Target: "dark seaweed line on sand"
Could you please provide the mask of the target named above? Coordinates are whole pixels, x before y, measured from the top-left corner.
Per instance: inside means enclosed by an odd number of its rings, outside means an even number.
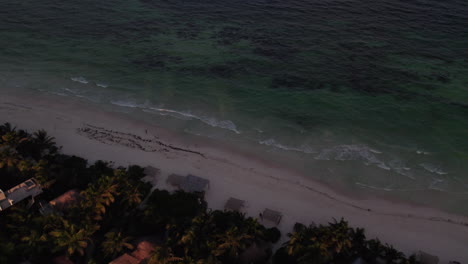
[[[179,151],[199,155],[204,158],[207,158],[204,154],[200,152],[182,148],[171,145],[158,140],[152,139],[145,139],[139,136],[134,134],[111,130],[104,128],[85,123],[86,127],[78,128],[78,133],[85,133],[89,135],[93,135],[93,138],[102,142],[99,138],[95,136],[98,133],[102,134],[109,137],[118,138],[122,140],[127,140],[131,142],[135,145],[140,149],[146,151],[146,149],[137,142],[144,142],[157,144],[163,147],[165,147],[175,151]],[[116,134],[124,136],[134,138],[132,139],[121,137],[117,137]]]

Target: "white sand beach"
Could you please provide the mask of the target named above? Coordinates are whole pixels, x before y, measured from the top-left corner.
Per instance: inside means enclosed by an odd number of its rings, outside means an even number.
[[[359,199],[345,196],[319,183],[306,178],[290,169],[279,167],[264,160],[225,148],[217,147],[215,142],[204,139],[198,140],[138,121],[133,120],[123,114],[107,112],[75,100],[62,97],[35,97],[0,95],[0,122],[10,122],[18,127],[31,131],[43,128],[54,137],[64,153],[78,155],[93,161],[98,160],[114,161],[118,165],[126,166],[130,164],[149,165],[161,169],[161,175],[151,181],[159,188],[166,188],[165,179],[171,173],[185,175],[189,173],[210,179],[210,188],[206,195],[209,207],[221,210],[229,197],[245,200],[247,204],[245,211],[250,216],[257,217],[262,210],[269,208],[280,212],[284,215],[279,227],[285,239],[295,222],[310,223],[325,223],[343,217],[354,227],[364,227],[368,238],[377,238],[408,254],[421,250],[439,256],[441,263],[448,263],[449,259],[468,263],[468,218],[447,213],[434,209],[399,203],[378,199]]]

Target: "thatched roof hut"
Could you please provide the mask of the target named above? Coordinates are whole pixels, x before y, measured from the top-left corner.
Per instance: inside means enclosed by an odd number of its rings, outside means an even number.
[[[209,187],[209,180],[196,176],[189,174],[190,175],[186,176],[184,180],[180,186],[181,189],[187,192],[202,192],[206,191]]]
[[[276,224],[277,225],[279,224],[282,218],[282,214],[280,212],[269,209],[265,209],[261,215],[262,220],[267,220],[272,222]]]
[[[159,175],[160,173],[160,169],[150,166],[146,166],[144,169],[144,173],[146,176],[150,176],[154,177]]]
[[[225,205],[224,209],[228,211],[228,210],[233,211],[240,212],[243,207],[244,207],[245,203],[245,201],[234,198],[230,197],[232,198],[229,198]]]
[[[185,176],[183,176],[176,174],[170,174],[168,177],[166,182],[171,185],[175,187],[180,188],[180,187],[184,181],[185,180]]]

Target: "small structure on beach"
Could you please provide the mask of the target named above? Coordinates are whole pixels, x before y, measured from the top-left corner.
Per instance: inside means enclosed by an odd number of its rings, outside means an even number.
[[[194,175],[188,174],[190,175],[186,176],[180,187],[183,190],[187,192],[205,192],[209,187],[209,180],[208,180]]]
[[[425,252],[421,251],[419,251],[416,255],[416,260],[420,262],[422,264],[437,264],[439,263],[439,259],[437,256],[431,255]]]
[[[170,174],[167,179],[167,183],[172,186],[177,188],[181,188],[180,187],[185,178],[185,176],[183,176],[176,174]]]
[[[279,224],[282,218],[282,214],[280,212],[272,210],[267,208],[263,212],[260,216],[261,216],[261,220],[267,220],[277,225]]]
[[[108,264],[138,264],[143,263],[143,261],[149,258],[151,254],[154,249],[154,245],[151,243],[147,241],[143,241],[138,244],[136,248],[132,253],[128,254],[126,253],[115,259]]]
[[[32,204],[34,201],[34,197],[42,193],[42,188],[33,177],[17,185],[5,192],[0,189],[0,211],[4,210],[10,207],[19,202],[28,198],[31,198]]]
[[[175,174],[170,174],[167,179],[167,183],[177,188],[187,192],[205,192],[209,187],[209,180],[193,175],[190,174],[186,176],[183,176]]]
[[[144,169],[144,174],[147,176],[155,177],[159,175],[160,173],[160,169],[150,166],[146,166]]]
[[[245,201],[234,198],[230,197],[232,198],[229,198],[225,205],[224,209],[227,211],[231,211],[240,212],[244,206],[245,205]]]

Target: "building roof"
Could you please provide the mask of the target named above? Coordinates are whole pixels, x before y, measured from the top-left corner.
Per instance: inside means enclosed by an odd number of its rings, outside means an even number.
[[[232,198],[229,198],[225,205],[225,210],[237,211],[237,212],[241,211],[241,210],[244,206],[245,205],[245,201],[234,198],[230,197]]]
[[[262,218],[270,221],[276,224],[279,224],[281,220],[282,216],[283,215],[279,212],[269,209],[265,209],[262,215]]]
[[[40,185],[34,180],[36,179],[31,178],[15,186],[2,194],[0,198],[0,211],[1,211],[25,199],[29,197],[34,197],[42,193],[42,189]]]
[[[73,205],[80,201],[82,197],[79,192],[78,190],[70,190],[54,199],[49,202],[50,205],[54,207],[54,209],[61,211],[68,209]]]
[[[158,176],[160,173],[160,169],[150,166],[146,166],[144,169],[144,174],[147,176]]]
[[[153,244],[147,241],[143,241],[139,243],[138,244],[135,250],[130,254],[126,253],[110,262],[109,264],[138,264],[142,263],[142,261],[150,257],[152,252],[153,252],[154,246]]]
[[[151,243],[147,241],[141,241],[137,246],[136,250],[133,251],[131,255],[141,261],[149,257],[151,257],[150,256],[154,249],[154,245]]]
[[[140,260],[126,253],[124,254],[110,262],[108,263],[111,264],[139,264],[140,262]]]
[[[180,187],[183,182],[184,182],[185,178],[185,176],[183,176],[176,174],[170,174],[167,179],[167,183],[168,183],[173,186]]]
[[[186,176],[184,180],[180,186],[181,189],[187,192],[203,192],[208,188],[209,184],[209,180],[196,176],[189,174],[190,175]]]

